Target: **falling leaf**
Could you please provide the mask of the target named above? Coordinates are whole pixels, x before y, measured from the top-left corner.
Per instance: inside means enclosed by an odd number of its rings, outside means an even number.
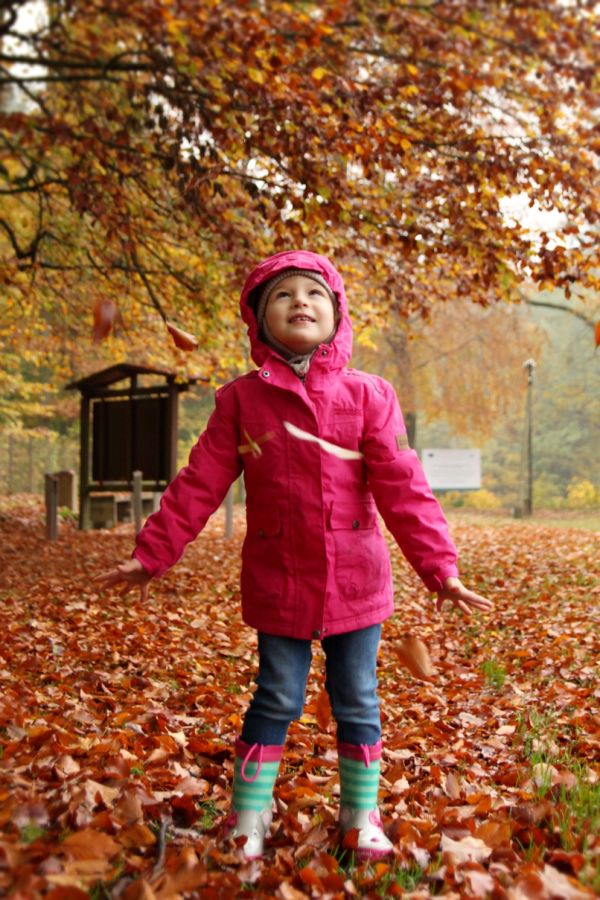
[[[92,336],[95,343],[101,342],[109,335],[119,317],[119,311],[117,305],[113,300],[106,298],[100,298],[95,304],[93,308],[93,325]]]
[[[431,661],[428,650],[424,642],[420,639],[414,636],[409,635],[394,646],[394,650],[400,661],[416,678],[423,679],[429,679],[437,673]]]
[[[199,342],[195,336],[179,328],[171,323],[167,322],[166,325],[167,329],[171,335],[174,343],[176,347],[185,351],[190,352],[195,350],[199,347]]]
[[[301,440],[317,443],[324,451],[333,455],[341,459],[351,460],[362,459],[363,453],[342,447],[320,438],[284,420],[283,424],[286,430],[294,437]]]

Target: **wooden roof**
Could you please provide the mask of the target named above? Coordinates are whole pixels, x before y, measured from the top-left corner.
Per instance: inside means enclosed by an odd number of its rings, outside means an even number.
[[[91,374],[83,378],[68,384],[65,389],[77,389],[83,392],[90,390],[105,388],[119,381],[141,375],[154,375],[161,376],[168,382],[174,382],[177,373],[168,369],[138,365],[123,362]],[[202,381],[209,381],[205,378],[200,376],[190,376],[186,382],[175,384],[177,388],[181,384],[181,389],[185,389],[187,385]]]

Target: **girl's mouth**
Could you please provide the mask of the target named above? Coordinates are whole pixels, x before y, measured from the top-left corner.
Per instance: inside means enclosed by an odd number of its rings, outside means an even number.
[[[308,316],[304,315],[296,315],[288,319],[289,323],[314,323],[314,319]]]

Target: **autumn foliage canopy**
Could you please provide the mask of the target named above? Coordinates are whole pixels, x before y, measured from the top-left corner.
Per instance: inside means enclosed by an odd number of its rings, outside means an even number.
[[[67,371],[81,371],[94,309],[96,338],[117,330],[137,357],[170,354],[164,322],[198,337],[206,370],[236,363],[242,350],[230,348],[237,285],[256,259],[283,248],[307,247],[334,257],[351,286],[359,325],[417,310],[425,312],[436,302],[458,296],[482,303],[516,297],[516,285],[525,275],[541,286],[594,286],[598,148],[597,4],[551,2],[523,4],[429,0],[415,4],[346,0],[325,3],[201,2],[194,0],[112,0],[103,4],[60,0],[48,4],[48,17],[25,28],[17,19],[19,3],[2,3],[0,158],[0,257],[3,285],[1,331],[11,347],[41,348]],[[534,244],[503,210],[508,197],[525,194],[534,208],[563,213],[557,241]]]

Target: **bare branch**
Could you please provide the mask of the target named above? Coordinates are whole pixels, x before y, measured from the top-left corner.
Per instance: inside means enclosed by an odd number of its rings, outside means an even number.
[[[557,310],[566,312],[584,322],[590,329],[595,330],[595,322],[583,313],[567,305],[552,303],[539,300],[530,299],[523,294],[520,294],[521,298],[527,305]]]
[[[159,313],[164,322],[167,323],[168,320],[166,314],[163,309],[159,299],[155,292],[153,287],[148,278],[145,271],[140,265],[135,248],[130,253],[133,264],[147,291],[153,304]]]

